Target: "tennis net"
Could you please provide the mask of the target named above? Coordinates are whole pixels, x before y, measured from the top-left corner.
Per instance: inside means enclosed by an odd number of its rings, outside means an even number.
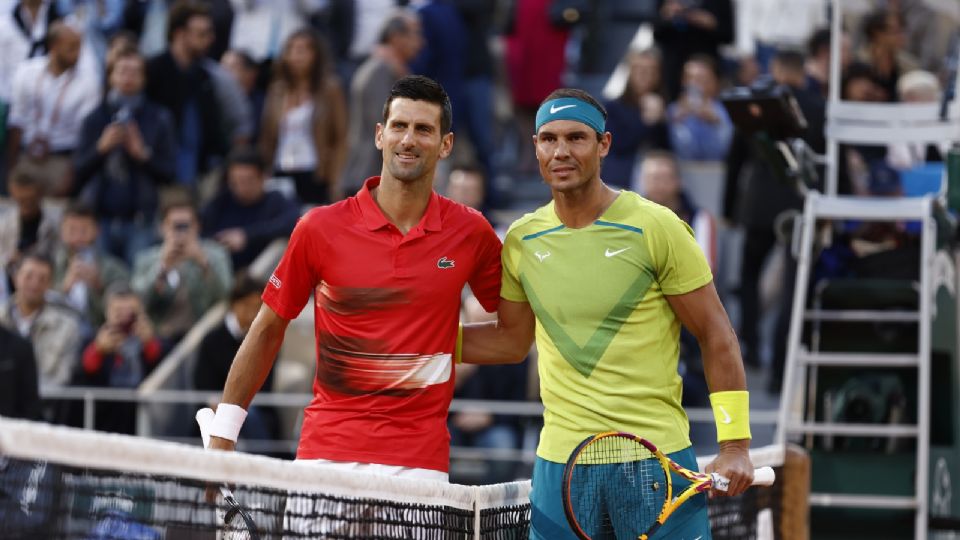
[[[344,472],[309,463],[283,461],[261,456],[206,451],[199,447],[0,418],[0,539],[35,538],[98,540],[115,539],[133,540],[243,538],[527,539],[529,524],[529,481],[483,486],[470,486]],[[715,539],[760,540],[805,538],[808,465],[804,456],[779,446],[752,451],[755,466],[774,466],[779,481],[771,488],[754,488],[741,497],[711,499],[710,513]],[[227,485],[256,528],[257,537],[242,526],[224,525],[245,522],[223,518],[230,515],[223,497],[212,497],[219,485]]]
[[[179,444],[4,419],[0,419],[0,538],[113,539],[135,540],[178,539],[258,538],[241,528],[225,531],[223,497],[210,497],[218,485],[227,484],[255,525],[259,538],[400,538],[499,539],[526,538],[529,519],[529,481],[480,487],[343,472],[304,462],[288,462],[260,456],[214,452]]]

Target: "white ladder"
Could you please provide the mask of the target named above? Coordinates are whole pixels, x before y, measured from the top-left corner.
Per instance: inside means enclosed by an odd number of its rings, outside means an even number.
[[[776,440],[777,444],[784,444],[793,435],[832,435],[916,438],[916,447],[914,495],[910,497],[887,495],[868,495],[837,493],[811,493],[810,505],[846,508],[915,510],[914,539],[927,539],[928,501],[928,471],[930,436],[930,366],[933,292],[932,287],[932,267],[935,254],[936,226],[933,197],[888,199],[840,196],[824,196],[811,191],[806,199],[800,234],[800,245],[784,379]],[[814,259],[813,252],[818,220],[842,220],[846,219],[870,221],[917,221],[921,222],[920,271],[918,311],[832,310],[807,310],[807,290]],[[809,407],[815,407],[807,395],[811,380],[820,366],[828,367],[915,367],[917,371],[917,423],[912,425],[841,423],[808,419],[804,409],[805,397]],[[917,354],[810,352],[801,342],[804,322],[812,319],[827,320],[916,322],[918,326]]]
[[[836,493],[812,493],[810,505],[843,508],[915,510],[914,540],[926,540],[928,533],[928,488],[930,449],[930,392],[933,297],[932,268],[937,233],[934,212],[935,197],[888,199],[837,196],[841,144],[884,145],[902,142],[960,141],[960,76],[959,72],[955,79],[946,83],[953,87],[955,97],[942,118],[941,104],[857,103],[840,101],[839,84],[831,84],[827,110],[827,133],[825,195],[808,191],[798,239],[800,245],[776,442],[783,445],[791,436],[835,435],[915,438],[916,442],[914,496],[868,495]],[[846,219],[873,221],[919,221],[922,225],[921,233],[919,298],[917,311],[838,310],[828,311],[806,308],[807,290],[811,273],[817,221]],[[808,395],[808,372],[815,372],[820,367],[917,368],[917,409],[915,425],[847,424],[804,418],[804,399],[815,405]],[[844,353],[811,351],[801,345],[803,324],[809,320],[916,322],[918,331],[917,354]],[[830,0],[831,16],[831,81],[840,81],[841,40],[843,19],[843,0]],[[945,181],[938,196],[943,199],[947,186]]]

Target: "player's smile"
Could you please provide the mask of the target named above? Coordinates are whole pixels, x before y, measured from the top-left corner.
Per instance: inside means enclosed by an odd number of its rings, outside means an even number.
[[[383,151],[386,172],[398,180],[405,181],[419,180],[431,175],[438,160],[448,155],[452,145],[452,134],[441,134],[441,107],[431,103],[403,98],[397,98],[391,103],[390,115],[385,124],[378,124],[376,146]]]

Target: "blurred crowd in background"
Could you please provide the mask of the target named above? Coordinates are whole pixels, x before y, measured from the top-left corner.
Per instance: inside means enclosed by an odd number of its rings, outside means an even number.
[[[522,213],[548,201],[531,144],[536,107],[552,90],[563,86],[585,88],[605,104],[613,143],[600,174],[606,184],[635,191],[673,210],[691,225],[714,270],[723,299],[735,317],[747,367],[764,375],[770,393],[779,392],[789,317],[792,271],[780,224],[803,203],[794,186],[781,181],[749,138],[737,132],[719,98],[725,87],[779,84],[790,88],[809,124],[804,139],[815,152],[823,153],[825,102],[832,84],[850,101],[939,102],[952,81],[950,54],[958,49],[960,3],[950,0],[845,0],[844,34],[831,37],[827,0],[209,0],[1,0],[0,5],[0,269],[0,414],[77,424],[77,407],[42,401],[33,389],[78,386],[136,388],[208,310],[224,300],[229,306],[225,320],[202,341],[191,383],[195,389],[221,390],[234,353],[259,307],[260,283],[245,270],[272,241],[288,237],[302,211],[352,195],[382,164],[373,136],[392,83],[408,73],[436,78],[452,97],[456,148],[437,178],[437,191],[483,212],[500,231]],[[902,144],[885,147],[843,146],[840,161],[840,192],[877,196],[901,196],[910,177],[945,155],[944,146]],[[526,365],[459,369],[457,398],[536,401],[535,370]],[[515,418],[478,411],[451,414],[453,444],[504,448],[524,445],[524,424]],[[863,270],[865,257],[912,242],[910,231],[895,228],[852,230],[819,275]],[[694,340],[685,339],[681,352],[686,404],[705,405],[707,393]],[[131,405],[98,406],[96,428],[132,434],[136,417]],[[265,408],[249,429],[266,438],[282,437],[274,414]],[[830,80],[831,39],[841,39],[841,81]],[[489,317],[467,295],[464,320]]]

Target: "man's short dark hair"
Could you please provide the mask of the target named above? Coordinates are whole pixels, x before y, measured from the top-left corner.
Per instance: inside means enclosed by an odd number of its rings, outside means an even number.
[[[137,33],[127,29],[122,29],[117,31],[109,37],[107,44],[108,48],[112,47],[116,42],[122,40],[135,45],[139,43],[139,37]]]
[[[807,54],[812,58],[818,56],[824,48],[825,49],[829,50],[831,43],[831,30],[828,28],[820,28],[813,33],[807,42]]]
[[[378,36],[378,43],[382,45],[386,44],[396,35],[404,35],[410,32],[410,19],[417,16],[415,12],[405,8],[399,8],[391,13],[381,26]]]
[[[146,78],[146,59],[136,46],[129,45],[119,50],[113,58],[109,65],[105,66],[106,70],[106,74],[108,82],[116,65],[120,60],[127,59],[135,59],[140,61],[142,75]]]
[[[680,175],[680,167],[679,162],[675,154],[671,151],[659,149],[651,149],[644,152],[642,163],[651,160],[662,160],[670,162],[678,176]]]
[[[17,163],[9,173],[8,184],[13,184],[20,187],[35,188],[43,192],[46,188],[47,182],[43,171],[40,166],[31,160],[21,159]]]
[[[805,73],[805,58],[803,54],[797,50],[783,49],[777,52],[773,59],[781,68],[794,73]]]
[[[402,78],[395,83],[391,89],[390,94],[383,108],[383,122],[386,123],[389,117],[391,102],[397,98],[404,98],[419,101],[424,101],[435,104],[441,107],[441,120],[440,125],[441,135],[449,134],[452,124],[452,106],[448,95],[441,85],[432,79],[419,75],[410,75]]]
[[[718,79],[720,76],[719,67],[716,59],[708,54],[700,53],[694,53],[685,62],[685,64],[692,63],[698,63],[707,67],[710,72]]]
[[[127,281],[122,280],[111,283],[104,292],[104,301],[109,302],[115,298],[122,297],[138,297],[137,293]]]
[[[237,56],[244,68],[248,70],[259,70],[259,65],[252,56],[246,49],[238,48],[231,48],[224,52],[224,55],[231,53]]]
[[[474,162],[470,161],[467,161],[453,165],[450,170],[451,174],[455,171],[460,171],[465,173],[478,175],[482,178],[486,177],[483,169],[478,165]]]
[[[188,0],[178,0],[170,9],[168,16],[167,36],[167,42],[171,42],[175,33],[186,28],[193,17],[198,16],[206,17],[212,21],[212,16],[209,7],[196,1]]]
[[[266,285],[266,281],[255,277],[246,271],[241,271],[235,275],[234,282],[229,294],[229,301],[231,304],[247,297],[253,294],[260,295],[263,291]]]
[[[30,249],[22,257],[19,263],[18,268],[22,267],[25,262],[31,261],[46,265],[51,272],[51,275],[54,270],[54,262],[50,255],[37,249]]]
[[[886,31],[888,27],[888,18],[892,16],[898,19],[902,23],[902,18],[898,13],[889,11],[885,9],[878,9],[868,14],[864,19],[862,25],[864,35],[868,42],[873,40],[877,35]]]
[[[190,211],[199,222],[199,213],[197,207],[188,191],[178,189],[170,193],[163,202],[160,209],[160,217],[162,222],[171,211],[179,209],[186,209]]]
[[[841,88],[841,92],[844,96],[848,87],[853,81],[860,80],[867,80],[878,86],[882,86],[874,69],[871,65],[861,62],[855,61],[848,66],[843,74]]]
[[[233,148],[229,154],[227,160],[227,169],[233,166],[250,166],[255,167],[261,173],[265,172],[266,168],[265,161],[262,155],[254,148],[248,145],[241,145]]]
[[[96,222],[97,220],[97,215],[93,208],[88,204],[81,202],[71,202],[66,208],[64,212],[64,218],[73,217],[83,218],[92,220]]]

